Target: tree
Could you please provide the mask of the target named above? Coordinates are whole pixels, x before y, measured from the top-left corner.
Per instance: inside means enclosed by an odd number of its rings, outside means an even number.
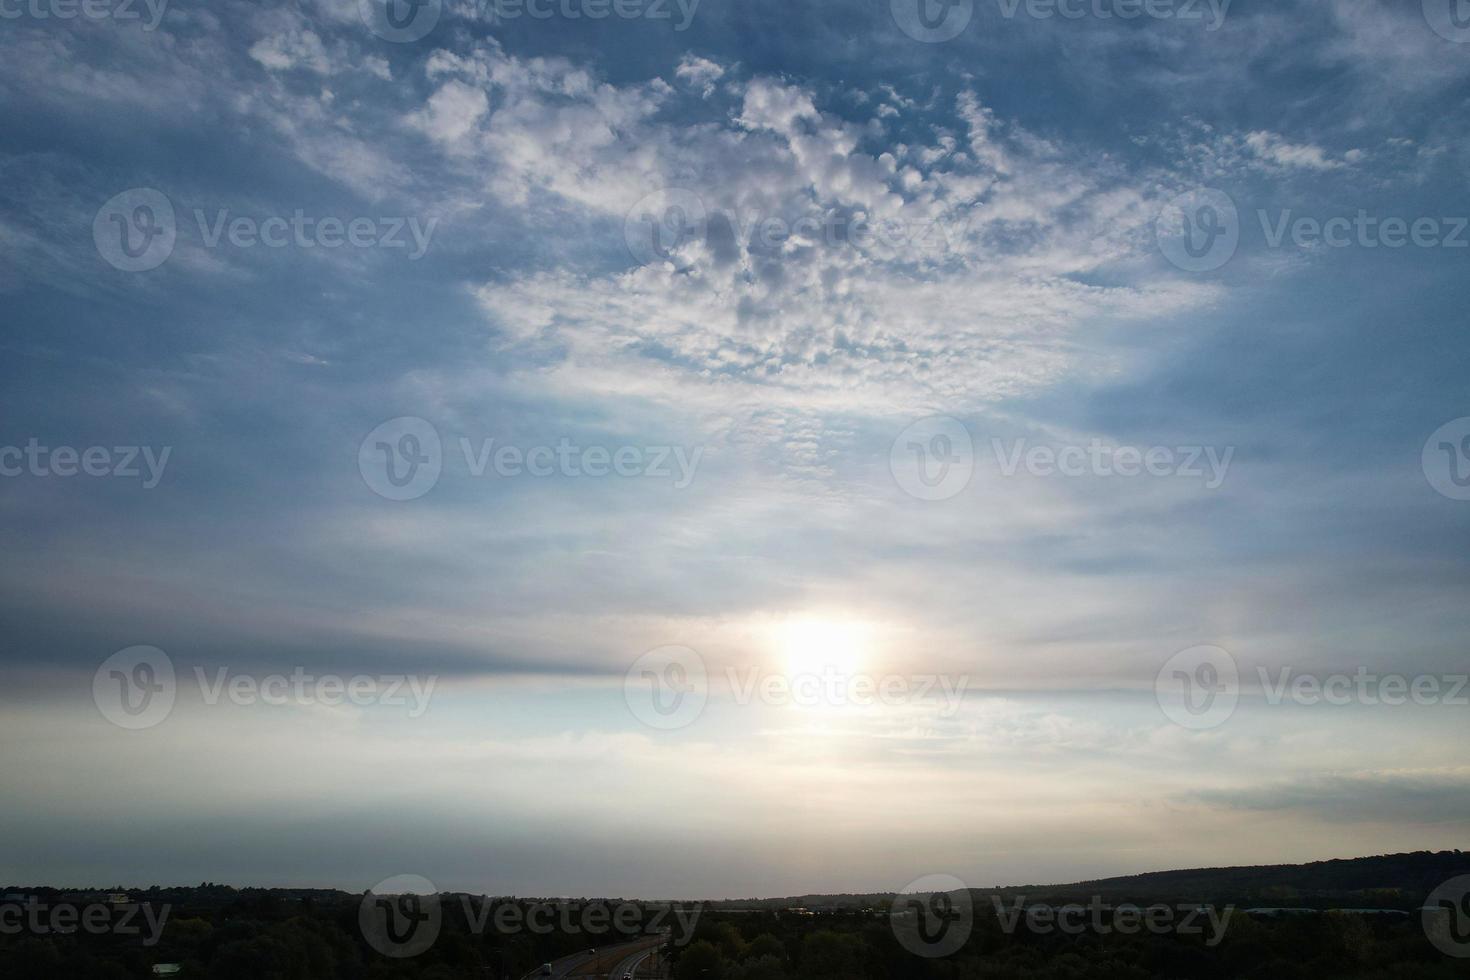
[[[769,934],[763,933],[750,943],[744,952],[745,959],[750,960],[769,957],[776,959],[780,963],[784,963],[787,958],[785,947],[779,940]]]
[[[716,946],[710,942],[701,940],[692,944],[681,954],[676,969],[676,980],[722,980],[725,972],[724,960]]]

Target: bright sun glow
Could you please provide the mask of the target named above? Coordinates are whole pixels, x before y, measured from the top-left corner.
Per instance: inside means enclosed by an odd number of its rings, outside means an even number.
[[[807,674],[820,675],[829,668],[848,674],[856,673],[863,665],[869,644],[869,628],[864,624],[848,620],[804,618],[783,623],[777,631],[778,645],[788,673],[792,676]]]

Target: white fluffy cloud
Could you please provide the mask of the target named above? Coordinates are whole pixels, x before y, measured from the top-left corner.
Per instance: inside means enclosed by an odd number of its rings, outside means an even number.
[[[1214,287],[1148,270],[1149,230],[1159,194],[1147,180],[1125,178],[1080,150],[1060,147],[1001,121],[969,91],[954,104],[965,142],[938,126],[928,146],[892,141],[879,126],[820,109],[815,91],[777,79],[728,80],[739,101],[731,122],[674,122],[678,96],[661,79],[614,87],[565,60],[515,58],[491,43],[466,56],[436,53],[427,72],[440,86],[413,119],[459,154],[469,154],[500,204],[534,213],[548,193],[608,236],[591,255],[480,287],[476,296],[508,343],[562,350],[565,361],[545,373],[567,385],[620,386],[631,376],[670,399],[693,405],[715,392],[834,413],[904,411],[935,404],[959,411],[1063,378],[1073,361],[1073,335],[1093,322],[1173,315],[1212,301]],[[672,251],[640,267],[621,248],[624,233],[660,236]],[[690,227],[654,229],[672,200],[684,206]],[[1129,270],[1108,286],[1087,280],[1109,267]],[[686,59],[675,75],[709,74]]]

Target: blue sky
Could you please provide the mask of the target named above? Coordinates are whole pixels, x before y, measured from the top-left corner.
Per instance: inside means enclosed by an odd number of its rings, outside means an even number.
[[[8,8],[0,39],[1,447],[169,447],[158,481],[20,471],[0,478],[4,528],[0,717],[5,881],[366,885],[396,873],[489,892],[719,896],[894,888],[935,871],[981,886],[1213,864],[1301,860],[1463,843],[1470,775],[1459,752],[1466,706],[1269,705],[1256,671],[1465,673],[1470,513],[1421,455],[1437,430],[1469,415],[1465,329],[1470,46],[1435,2],[1236,2],[1214,15],[1115,17],[1104,0],[1049,18],[994,0],[960,1],[963,30],[935,44],[914,39],[906,1],[808,4],[706,0],[661,17],[505,18],[490,4],[445,0],[424,37],[393,41],[370,29],[376,2],[172,3],[158,18],[37,16],[47,5]],[[388,706],[208,704],[185,682],[168,719],[138,732],[110,726],[91,695],[99,663],[140,643],[164,650],[179,672],[436,675],[435,701],[419,718]],[[968,692],[956,713],[925,703],[816,709],[738,703],[720,679],[749,666],[791,676],[827,658],[872,675],[965,677]],[[1175,726],[1155,701],[1156,674],[1172,655],[1205,643],[1231,652],[1243,679],[1238,712],[1207,731]],[[624,701],[624,675],[643,652],[673,644],[695,650],[711,676],[708,709],[680,731],[650,729]],[[1220,479],[1006,471],[1012,450],[1093,446],[1230,452]],[[940,416],[969,437],[964,487],[927,500],[903,471],[904,432]],[[499,446],[629,449],[640,476],[474,471]],[[369,470],[379,444],[403,449],[401,418],[423,419],[439,442],[433,486],[400,501]],[[1170,222],[1196,218],[1202,188],[1235,210],[1233,252],[1180,262]],[[1424,224],[1422,244],[1274,232],[1359,215]],[[174,229],[136,272],[107,236],[161,219],[164,200]]]

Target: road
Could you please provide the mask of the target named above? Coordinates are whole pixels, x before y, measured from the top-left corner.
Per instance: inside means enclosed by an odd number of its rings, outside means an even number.
[[[617,965],[616,969],[609,975],[616,980],[621,980],[624,974],[634,972],[637,966],[652,953],[648,938],[607,947],[600,950],[599,955],[627,948],[630,954]],[[552,962],[551,980],[564,980],[575,970],[596,958],[584,951]],[[544,980],[545,975],[539,973],[539,967],[525,976],[524,980]]]
[[[653,948],[647,948],[634,953],[618,964],[610,975],[610,980],[620,980],[627,975],[635,975],[639,966],[653,954]]]

